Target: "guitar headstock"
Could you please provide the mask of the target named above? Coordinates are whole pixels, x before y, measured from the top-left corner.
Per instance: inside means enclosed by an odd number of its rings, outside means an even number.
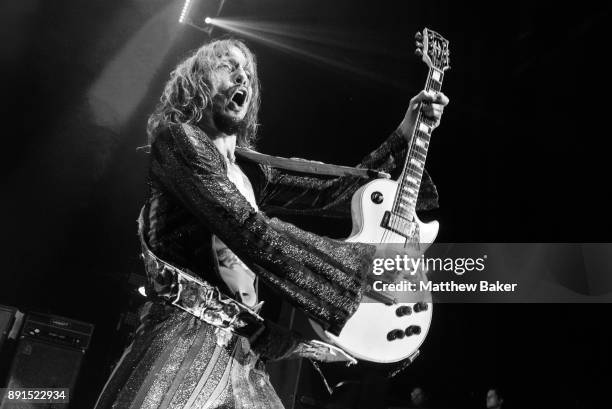
[[[422,60],[431,68],[435,68],[439,70],[444,71],[450,68],[450,57],[449,42],[443,37],[435,31],[425,28],[422,33],[418,31],[415,36],[416,42],[416,54],[422,57]]]

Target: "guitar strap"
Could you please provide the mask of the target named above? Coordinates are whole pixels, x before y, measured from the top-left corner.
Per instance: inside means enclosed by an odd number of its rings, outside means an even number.
[[[389,173],[373,169],[328,164],[321,162],[308,160],[300,158],[287,158],[263,154],[247,148],[240,147],[236,147],[235,152],[237,155],[254,162],[267,165],[273,167],[301,173],[307,173],[326,176],[353,176],[367,179],[382,178],[390,179],[392,177]],[[150,153],[151,145],[144,145],[135,149],[139,152]]]
[[[345,166],[329,164],[298,158],[287,158],[269,155],[260,153],[253,150],[241,147],[236,147],[235,151],[237,155],[257,163],[264,164],[273,167],[301,173],[307,173],[328,176],[353,176],[367,179],[378,178],[388,178],[392,177],[388,173],[372,169]]]

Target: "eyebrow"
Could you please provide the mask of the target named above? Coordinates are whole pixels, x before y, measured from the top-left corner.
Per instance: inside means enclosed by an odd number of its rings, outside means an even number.
[[[221,65],[225,62],[228,62],[234,66],[234,68],[240,65],[238,61],[234,56],[226,54],[224,54],[218,60],[217,67]],[[256,75],[255,74],[254,72],[252,63],[249,58],[245,55],[245,63],[242,68],[252,76]]]
[[[249,58],[245,58],[245,64],[243,65],[242,66],[244,70],[250,72],[248,73],[253,74],[253,70],[251,62],[247,59]],[[239,62],[238,61],[235,57],[228,57],[228,61],[231,63],[236,66],[240,66]]]

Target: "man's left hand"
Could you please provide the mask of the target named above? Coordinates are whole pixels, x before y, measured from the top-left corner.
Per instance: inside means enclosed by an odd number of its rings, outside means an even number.
[[[430,119],[433,123],[434,128],[439,125],[444,108],[449,102],[449,98],[441,92],[437,93],[423,90],[410,100],[409,106],[404,118],[399,127],[400,131],[408,140],[412,135],[420,107],[424,117]]]

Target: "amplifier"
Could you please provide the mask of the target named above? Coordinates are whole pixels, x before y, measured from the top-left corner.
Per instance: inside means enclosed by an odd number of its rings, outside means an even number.
[[[0,305],[0,351],[2,351],[3,346],[13,325],[17,311],[16,308]]]
[[[92,324],[58,316],[35,313],[29,313],[24,322],[20,336],[21,339],[26,338],[43,342],[47,342],[55,345],[79,349],[85,352],[89,345],[94,327]]]
[[[6,387],[11,389],[24,388],[67,388],[71,399],[84,354],[90,342],[94,325],[59,316],[36,313],[30,313],[25,318],[10,368]],[[10,404],[5,401],[0,405],[0,409],[8,409]],[[66,405],[56,405],[48,407],[66,408]]]

